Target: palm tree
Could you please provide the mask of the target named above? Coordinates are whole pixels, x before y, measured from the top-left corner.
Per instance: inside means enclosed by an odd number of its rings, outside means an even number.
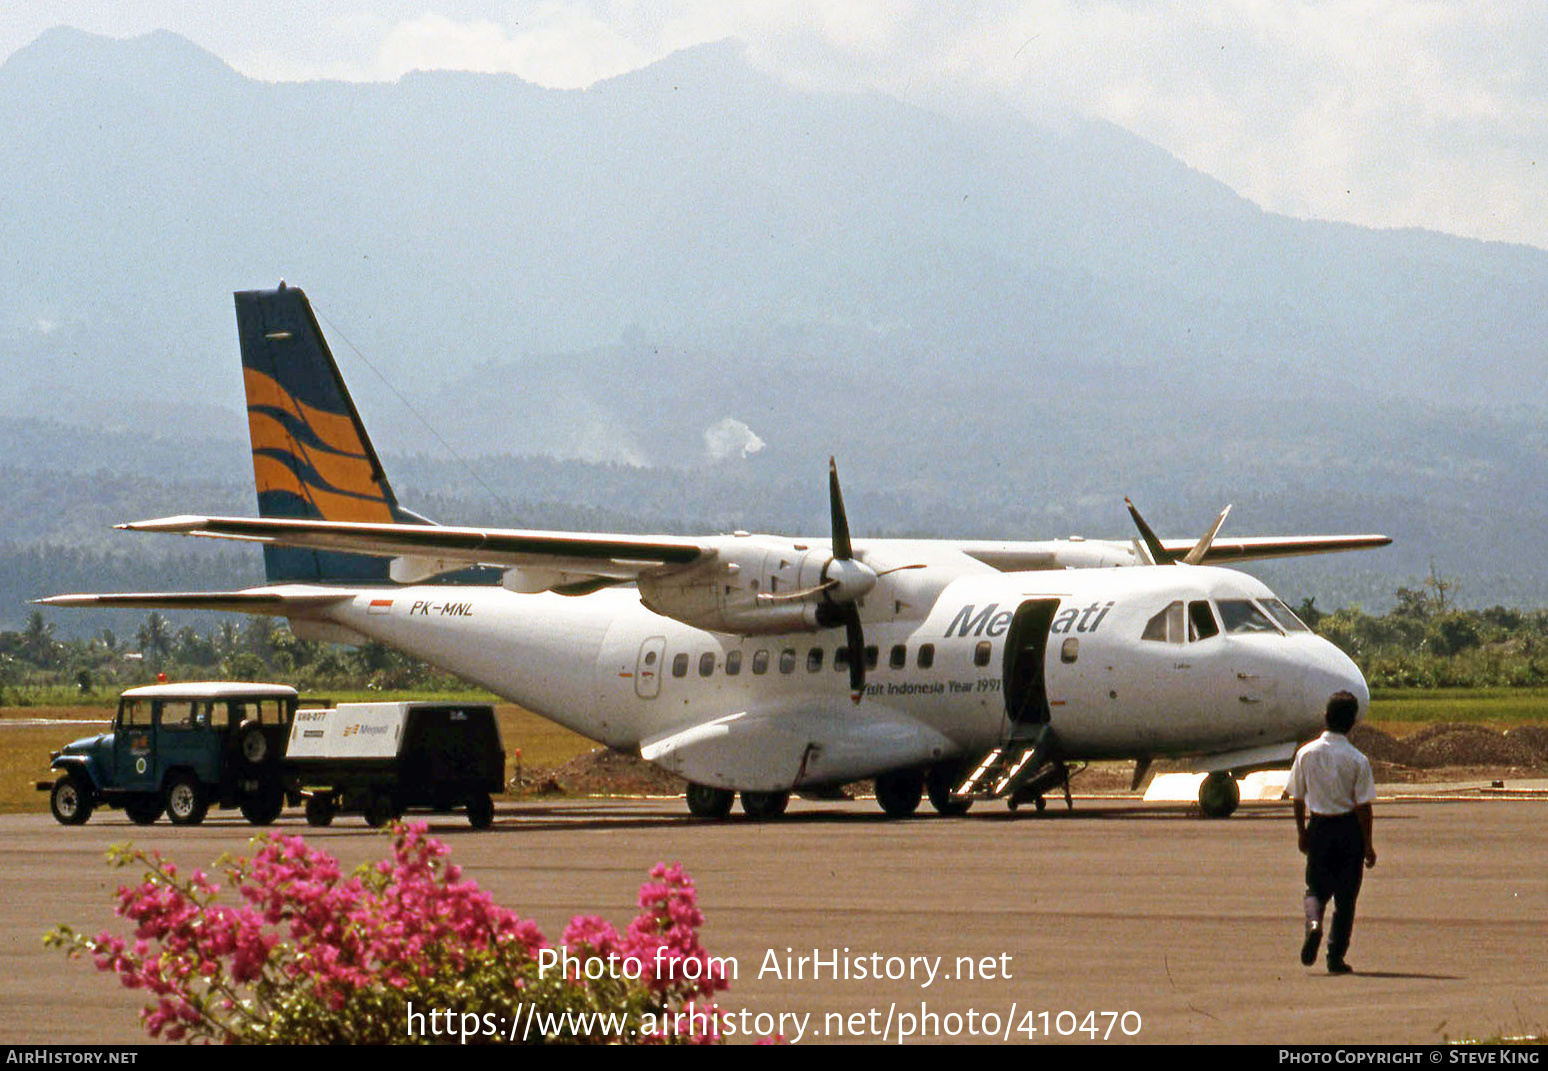
[[[164,662],[170,654],[172,639],[171,629],[165,617],[154,610],[148,616],[145,622],[138,631],[138,643],[143,654],[154,656],[155,661]]]

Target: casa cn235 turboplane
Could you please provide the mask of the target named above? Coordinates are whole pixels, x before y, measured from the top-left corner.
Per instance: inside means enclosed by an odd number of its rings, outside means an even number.
[[[1216,539],[1225,512],[1198,542],[1159,540],[1130,504],[1141,537],[1127,543],[1078,539],[1031,542],[852,539],[835,466],[830,466],[831,537],[793,538],[743,533],[696,538],[454,527],[434,524],[398,504],[303,291],[281,287],[235,295],[260,517],[179,516],[122,525],[125,529],[246,540],[264,544],[267,585],[229,592],[69,595],[40,600],[46,604],[209,610],[285,616],[298,637],[347,643],[377,641],[428,661],[592,739],[683,776],[693,816],[726,817],[738,792],[749,816],[779,816],[792,793],[819,794],[868,777],[887,816],[911,815],[926,793],[937,812],[960,815],[977,798],[1043,805],[1045,793],[1067,788],[1072,767],[1089,760],[1134,759],[1136,788],[1154,758],[1189,758],[1204,777],[1198,803],[1212,817],[1232,813],[1240,796],[1234,774],[1288,764],[1298,743],[1319,733],[1328,695],[1347,689],[1366,707],[1369,690],[1354,663],[1307,627],[1259,580],[1209,563],[1366,548],[1391,542],[1381,535]]]

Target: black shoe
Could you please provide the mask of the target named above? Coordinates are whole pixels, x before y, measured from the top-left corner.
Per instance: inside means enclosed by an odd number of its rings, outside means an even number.
[[[1313,924],[1307,927],[1305,937],[1301,948],[1300,959],[1303,965],[1310,966],[1315,962],[1322,936],[1322,930],[1319,925]]]
[[[1337,959],[1329,958],[1327,965],[1328,974],[1345,974],[1352,973],[1353,969],[1341,958]]]

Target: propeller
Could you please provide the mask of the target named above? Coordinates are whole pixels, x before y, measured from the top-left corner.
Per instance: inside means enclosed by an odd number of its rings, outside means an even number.
[[[822,599],[817,611],[818,624],[824,627],[844,626],[848,648],[851,697],[858,704],[864,693],[866,666],[864,636],[857,602],[874,588],[880,576],[903,569],[922,568],[921,564],[902,566],[879,573],[855,557],[835,459],[830,457],[829,484],[832,539],[832,556],[822,569],[820,583],[812,587],[779,594],[759,594],[758,601],[764,605]]]
[[[875,586],[879,574],[855,558],[835,460],[830,456],[829,483],[833,557],[823,571],[825,586],[824,597],[832,611],[844,624],[849,652],[849,666],[851,698],[858,705],[864,693],[866,662],[864,636],[859,613],[858,600]]]
[[[1232,508],[1229,504],[1222,510],[1207,533],[1185,554],[1180,555],[1166,549],[1129,498],[1125,496],[1125,503],[1138,529],[1152,564],[1171,564],[1178,563],[1196,565],[1202,562]]]
[[[764,605],[820,600],[816,612],[817,624],[822,628],[845,627],[849,656],[851,699],[860,703],[864,691],[867,658],[858,602],[875,587],[880,577],[904,570],[926,568],[926,563],[907,564],[878,571],[855,557],[835,459],[830,457],[829,481],[832,555],[821,571],[819,583],[811,587],[782,593],[760,593],[757,602]]]

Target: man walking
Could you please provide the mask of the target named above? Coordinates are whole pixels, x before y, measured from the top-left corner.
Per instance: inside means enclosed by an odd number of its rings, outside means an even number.
[[[1358,701],[1352,693],[1340,691],[1329,698],[1325,714],[1326,732],[1296,752],[1288,787],[1293,803],[1300,851],[1307,856],[1305,906],[1306,929],[1301,952],[1301,963],[1314,964],[1323,935],[1323,916],[1328,900],[1333,900],[1334,910],[1327,948],[1327,970],[1336,975],[1352,971],[1345,961],[1354,919],[1355,905],[1362,881],[1362,867],[1373,868],[1377,859],[1372,840],[1374,780],[1368,759],[1346,739],[1358,716]]]

